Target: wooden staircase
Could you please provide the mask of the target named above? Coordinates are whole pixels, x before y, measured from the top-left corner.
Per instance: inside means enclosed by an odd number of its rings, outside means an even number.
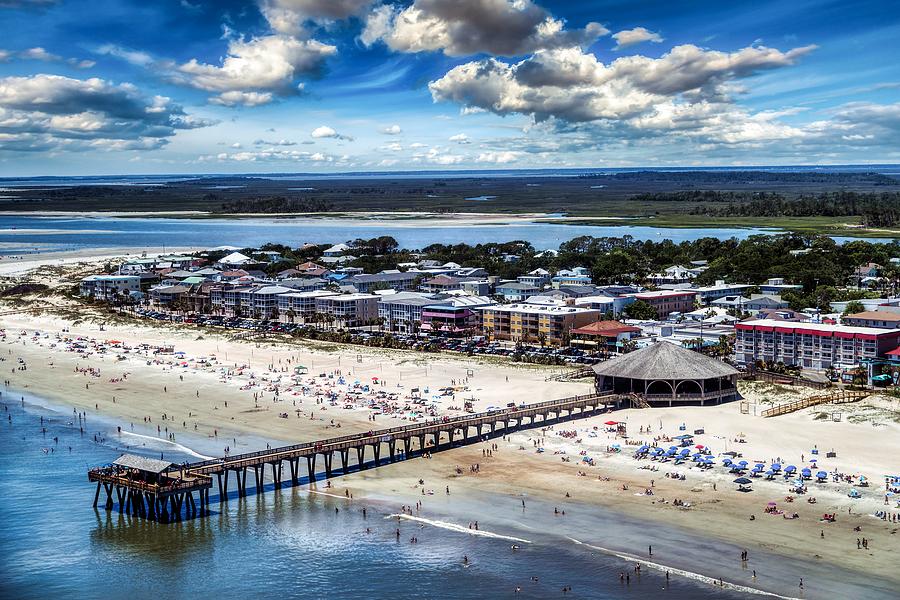
[[[828,393],[812,396],[803,399],[781,404],[765,410],[760,415],[764,417],[773,417],[783,415],[814,406],[824,404],[842,404],[846,403],[857,402],[870,395],[871,393],[866,391],[836,390]]]

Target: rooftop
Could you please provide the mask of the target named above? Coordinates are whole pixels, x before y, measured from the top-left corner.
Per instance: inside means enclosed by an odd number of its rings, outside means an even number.
[[[598,321],[572,330],[572,334],[593,335],[607,337],[616,336],[623,333],[640,333],[641,329],[637,327],[626,325],[618,321],[612,320],[607,320],[603,321]]]
[[[753,320],[742,321],[736,324],[736,328],[740,329],[761,328],[772,328],[776,327],[783,328],[789,328],[801,332],[809,332],[838,333],[877,336],[887,336],[900,334],[900,329],[896,330],[890,330],[868,327],[860,327],[819,323],[814,323],[786,321],[771,319],[757,319]]]
[[[692,296],[696,294],[699,289],[694,289],[690,290],[665,290],[649,291],[627,294],[638,299],[648,299],[673,297]]]
[[[594,313],[599,315],[600,311],[578,307],[554,305],[539,305],[527,303],[513,303],[515,304],[490,306],[484,307],[484,310],[490,310],[504,312],[513,312],[523,314],[543,314],[552,315],[573,314]]]
[[[723,362],[669,342],[658,342],[639,350],[617,357],[594,366],[595,373],[603,376],[647,380],[709,379],[736,375],[739,371]]]
[[[862,319],[895,322],[900,322],[900,313],[889,311],[865,311],[848,315],[843,318]]]
[[[171,462],[144,457],[127,453],[122,455],[113,462],[113,464],[124,467],[157,474],[162,472],[172,466]]]

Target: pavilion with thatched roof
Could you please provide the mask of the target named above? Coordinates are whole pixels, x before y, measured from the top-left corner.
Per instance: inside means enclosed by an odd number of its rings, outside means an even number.
[[[612,393],[638,396],[650,405],[665,406],[718,403],[737,399],[736,386],[738,371],[724,362],[668,342],[658,342],[638,350],[595,365],[596,385],[598,393]]]

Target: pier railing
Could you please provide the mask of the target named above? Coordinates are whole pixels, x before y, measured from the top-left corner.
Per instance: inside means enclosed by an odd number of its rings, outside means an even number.
[[[825,394],[812,396],[787,403],[780,404],[765,410],[760,415],[764,417],[772,417],[786,414],[821,404],[840,404],[859,401],[871,394],[865,391],[859,391],[841,390]]]
[[[491,420],[512,419],[550,408],[564,409],[592,399],[606,397],[595,394],[585,394],[565,398],[454,417],[446,417],[403,426],[357,433],[310,442],[301,443],[191,463],[172,467],[169,472],[179,470],[194,471],[212,467],[222,467],[226,465],[241,466],[241,463],[262,457],[298,453],[305,451],[332,448],[348,442],[359,442],[363,440],[375,440],[384,441],[385,436],[392,439],[399,434],[407,434],[415,432],[417,435],[428,434],[438,430],[443,430],[452,425],[477,425]]]

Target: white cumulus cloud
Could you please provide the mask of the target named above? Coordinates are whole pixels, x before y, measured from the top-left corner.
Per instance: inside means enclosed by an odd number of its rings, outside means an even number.
[[[275,95],[285,96],[297,93],[299,88],[296,82],[298,77],[320,74],[326,58],[335,55],[337,51],[335,47],[315,40],[300,40],[286,35],[269,35],[248,40],[232,40],[229,44],[227,55],[219,66],[203,63],[194,59],[177,67],[175,79],[202,90],[218,93],[213,102],[230,106],[239,104],[253,106],[270,102]]]
[[[411,5],[404,8],[388,4],[378,7],[370,12],[360,39],[366,46],[382,41],[392,50],[400,52],[440,51],[449,56],[462,56],[483,53],[505,56],[518,56],[541,49],[588,45],[609,31],[598,23],[588,23],[584,29],[566,30],[563,21],[555,18],[531,0],[415,0]]]
[[[638,27],[628,30],[623,30],[613,34],[612,37],[616,40],[617,44],[614,49],[619,50],[634,45],[645,42],[651,42],[660,43],[665,40],[658,33],[653,32],[643,27]]]
[[[311,133],[311,137],[319,139],[320,138],[327,138],[343,140],[352,141],[352,137],[340,134],[334,129],[326,125],[322,125],[314,129]]]
[[[99,78],[77,79],[55,75],[40,74],[27,77],[8,77],[0,79],[0,151],[47,151],[96,149],[119,150],[146,150],[160,148],[179,130],[190,129],[212,125],[211,121],[193,118],[167,97],[143,95],[133,84],[115,84]]]

